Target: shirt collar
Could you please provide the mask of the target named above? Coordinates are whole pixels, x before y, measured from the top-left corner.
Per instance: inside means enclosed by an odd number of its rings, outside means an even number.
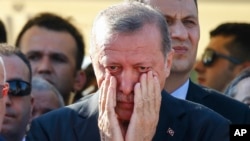
[[[187,94],[189,83],[189,78],[185,83],[178,88],[178,89],[171,93],[171,95],[175,97],[180,99],[184,99],[185,101]]]

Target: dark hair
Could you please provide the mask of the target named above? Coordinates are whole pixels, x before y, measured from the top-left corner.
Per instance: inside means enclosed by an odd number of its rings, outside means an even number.
[[[0,20],[0,43],[4,43],[7,42],[7,34],[6,29],[3,22]]]
[[[241,61],[250,61],[250,38],[249,40],[250,34],[250,24],[246,23],[223,23],[216,28],[210,32],[210,38],[217,36],[233,37],[232,41],[225,46],[225,50],[226,49],[229,51],[230,55],[231,56]]]
[[[24,26],[18,36],[16,41],[16,45],[18,48],[22,48],[20,46],[21,39],[24,33],[29,29],[34,26],[44,27],[45,28],[56,31],[63,31],[67,32],[71,35],[72,35],[75,40],[77,45],[76,56],[76,69],[80,71],[83,60],[85,52],[85,47],[82,34],[77,30],[77,28],[66,19],[64,19],[61,17],[57,15],[50,13],[41,13],[36,16],[30,19]]]
[[[28,67],[29,73],[29,82],[31,82],[32,76],[31,66],[29,61],[23,53],[18,49],[13,46],[6,44],[0,44],[0,55],[4,56],[8,56],[15,55],[19,57],[26,65]]]

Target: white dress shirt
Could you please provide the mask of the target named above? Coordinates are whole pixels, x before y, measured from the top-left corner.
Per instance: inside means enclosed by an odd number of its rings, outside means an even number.
[[[173,92],[170,94],[173,96],[180,99],[184,99],[185,101],[186,98],[188,89],[189,83],[190,80],[188,79],[183,85]]]

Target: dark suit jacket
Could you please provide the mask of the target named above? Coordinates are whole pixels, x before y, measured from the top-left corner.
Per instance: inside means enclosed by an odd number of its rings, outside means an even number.
[[[1,134],[0,136],[0,141],[5,141],[5,140],[2,136]]]
[[[213,110],[217,112],[232,122],[232,124],[250,124],[250,108],[246,105],[229,97],[222,94],[214,90],[197,85],[190,81],[186,99],[204,105]]]
[[[177,99],[173,97],[164,91],[162,93],[162,103],[161,105],[159,122],[158,124],[156,133],[153,140],[156,141],[222,141],[229,141],[229,121],[220,115],[205,107],[199,104],[183,100]],[[98,93],[88,96],[81,101],[72,105],[48,113],[34,120],[32,123],[30,131],[27,136],[26,140],[29,141],[99,141],[100,137],[97,123],[98,117]]]

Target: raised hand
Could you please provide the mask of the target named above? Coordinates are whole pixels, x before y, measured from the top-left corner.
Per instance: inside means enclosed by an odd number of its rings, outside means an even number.
[[[116,81],[114,76],[112,76],[108,75],[102,83],[100,91],[99,100],[99,112],[98,125],[100,130],[101,140],[104,141],[123,141],[124,139],[124,137],[123,137],[115,111],[116,101]]]
[[[134,92],[135,97],[134,98],[134,108],[133,112],[128,128],[125,139],[127,141],[151,141],[155,133],[157,124],[158,124],[160,107],[161,103],[161,92],[160,85],[158,79],[156,75],[154,76],[152,72],[153,71],[150,71],[146,73],[141,75],[140,82],[135,85]]]

